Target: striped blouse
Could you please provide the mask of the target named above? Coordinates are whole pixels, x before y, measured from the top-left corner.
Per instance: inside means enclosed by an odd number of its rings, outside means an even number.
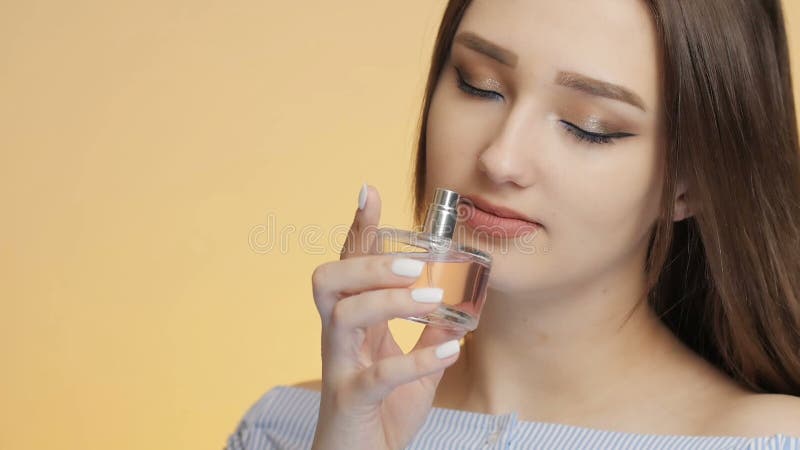
[[[425,423],[406,449],[451,449],[455,450],[478,449],[688,449],[740,450],[749,449],[800,450],[800,438],[778,434],[766,437],[682,436],[636,434],[601,430],[550,423],[520,421],[514,412],[502,415],[494,415],[433,407],[430,411]],[[237,428],[228,438],[226,450],[310,449],[314,437],[320,398],[319,392],[291,386],[277,386],[266,393],[247,411]]]

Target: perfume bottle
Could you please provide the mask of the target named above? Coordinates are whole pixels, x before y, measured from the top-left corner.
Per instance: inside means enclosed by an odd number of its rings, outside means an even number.
[[[458,216],[458,206],[461,196],[455,191],[438,188],[428,209],[422,231],[410,231],[386,227],[377,229],[374,252],[384,254],[393,254],[425,261],[426,265],[423,273],[410,288],[435,287],[443,289],[443,301],[434,312],[421,317],[405,317],[415,322],[456,330],[473,331],[477,326],[486,296],[487,283],[491,265],[491,256],[484,252],[459,243],[453,237]]]

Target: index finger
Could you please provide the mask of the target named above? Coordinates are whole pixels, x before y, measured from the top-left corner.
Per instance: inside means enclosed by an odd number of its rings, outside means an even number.
[[[370,254],[370,250],[373,246],[380,217],[381,204],[381,200],[377,190],[375,188],[364,183],[359,193],[359,204],[355,214],[353,222],[348,232],[347,237],[340,252],[340,259],[346,259],[352,257],[363,255]]]

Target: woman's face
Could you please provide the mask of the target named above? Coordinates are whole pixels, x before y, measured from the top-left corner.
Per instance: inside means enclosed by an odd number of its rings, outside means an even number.
[[[658,215],[662,181],[661,90],[656,32],[645,2],[634,0],[603,1],[571,0],[474,0],[463,17],[432,99],[427,126],[427,196],[437,187],[445,187],[511,209],[543,225],[533,236],[506,239],[480,234],[461,222],[457,233],[469,244],[492,253],[494,260],[489,287],[512,294],[580,285],[610,277],[640,276],[651,227]]]

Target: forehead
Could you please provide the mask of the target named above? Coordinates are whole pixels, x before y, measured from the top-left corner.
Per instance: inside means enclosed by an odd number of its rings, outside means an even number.
[[[470,31],[517,54],[517,66],[512,70],[520,79],[540,83],[551,83],[558,71],[569,71],[625,86],[638,94],[649,109],[657,102],[659,86],[659,63],[656,31],[650,11],[643,0],[473,0],[462,19],[457,32]]]

